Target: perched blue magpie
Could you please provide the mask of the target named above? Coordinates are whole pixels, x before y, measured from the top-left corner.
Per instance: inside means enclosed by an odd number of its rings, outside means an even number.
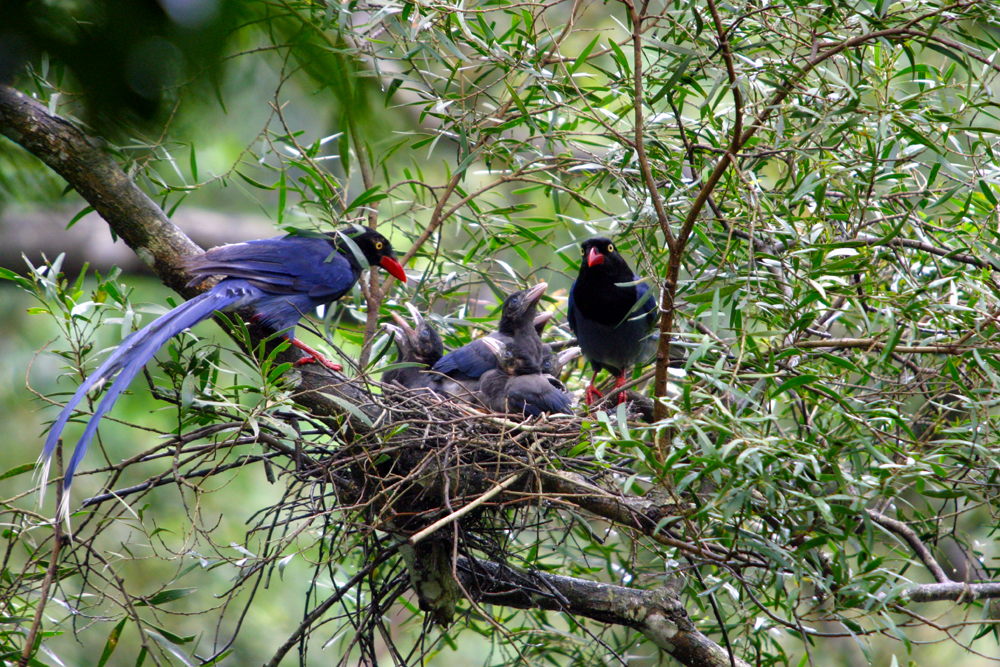
[[[399,352],[397,362],[422,364],[425,368],[414,366],[386,371],[382,377],[383,383],[396,382],[409,389],[432,387],[440,376],[426,372],[440,360],[444,351],[443,344],[439,334],[426,320],[411,303],[405,304],[414,322],[414,328],[395,312],[390,313],[397,325],[382,325],[387,329],[393,332]]]
[[[547,376],[543,375],[537,362],[518,341],[511,339],[505,342],[495,338],[483,338],[483,343],[497,359],[497,367],[486,372],[481,377],[477,396],[484,405],[497,412],[522,413],[529,416],[537,416],[543,413],[572,413],[572,402],[569,395],[552,384]]]
[[[656,352],[657,340],[652,330],[658,318],[657,305],[648,285],[636,282],[642,279],[634,273],[609,239],[597,236],[582,243],[582,262],[579,275],[570,289],[568,304],[568,316],[569,326],[576,336],[583,355],[591,363],[594,373],[586,392],[585,401],[588,406],[603,395],[593,386],[597,375],[603,368],[617,377],[615,389],[625,385],[625,372],[629,367],[647,360]],[[624,394],[619,394],[619,401],[624,401]]]
[[[433,370],[448,377],[440,377],[436,389],[458,395],[465,392],[475,392],[478,387],[480,377],[488,371],[497,368],[497,358],[490,346],[484,344],[484,338],[491,338],[506,343],[516,341],[521,352],[537,365],[541,362],[543,344],[534,326],[538,303],[547,288],[547,283],[542,282],[528,289],[513,293],[504,298],[498,330],[490,333],[486,337],[477,339],[447,354],[433,366]]]
[[[96,432],[100,420],[111,408],[120,394],[167,340],[218,312],[252,307],[255,320],[287,337],[290,342],[309,354],[300,363],[318,362],[339,372],[340,367],[294,337],[294,328],[301,317],[349,293],[366,265],[379,265],[401,281],[406,283],[406,276],[387,239],[372,229],[356,226],[338,233],[319,235],[291,235],[217,247],[185,261],[185,267],[194,278],[188,286],[197,286],[212,276],[225,276],[215,286],[177,307],[123,340],[104,362],[81,384],[51,427],[39,462],[41,469],[41,490],[44,494],[53,454],[61,434],[76,407],[91,389],[117,375],[89,421],[65,470],[62,504],[56,516],[68,516],[72,478]]]

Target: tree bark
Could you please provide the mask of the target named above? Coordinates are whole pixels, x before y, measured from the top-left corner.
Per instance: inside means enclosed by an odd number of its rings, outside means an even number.
[[[541,609],[583,616],[604,623],[627,626],[637,630],[683,665],[694,667],[725,667],[731,665],[727,651],[697,629],[680,600],[677,592],[670,586],[654,590],[637,589],[535,571],[531,572],[492,562],[460,558],[457,562],[459,578],[463,585],[478,601],[522,609]],[[736,658],[735,667],[749,667],[749,663]]]

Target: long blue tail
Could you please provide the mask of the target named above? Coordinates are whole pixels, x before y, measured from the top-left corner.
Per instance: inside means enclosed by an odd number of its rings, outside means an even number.
[[[68,516],[72,478],[97,430],[100,420],[113,406],[121,392],[125,390],[143,367],[170,338],[204,320],[218,310],[223,309],[248,296],[246,289],[223,283],[209,291],[180,305],[122,341],[101,366],[84,381],[63,409],[50,429],[45,446],[38,462],[40,469],[40,504],[43,500],[55,448],[62,432],[75,409],[92,388],[108,380],[117,373],[117,377],[111,385],[92,416],[64,472],[62,503],[57,512],[56,521]]]

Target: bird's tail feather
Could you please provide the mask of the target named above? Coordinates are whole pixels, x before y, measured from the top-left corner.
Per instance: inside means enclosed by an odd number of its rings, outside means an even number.
[[[93,414],[64,472],[62,504],[57,513],[57,520],[68,515],[70,493],[72,478],[96,432],[100,419],[111,409],[121,392],[125,390],[142,368],[168,340],[182,331],[208,318],[216,311],[231,305],[243,296],[238,290],[224,289],[213,289],[179,306],[123,340],[117,349],[83,382],[63,409],[51,427],[42,453],[39,459],[40,479],[40,505],[43,500],[54,452],[60,436],[75,409],[91,389],[118,373],[116,378]]]

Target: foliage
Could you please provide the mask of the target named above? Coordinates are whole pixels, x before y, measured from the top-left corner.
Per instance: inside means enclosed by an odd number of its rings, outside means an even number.
[[[366,283],[364,308],[349,306],[335,339],[375,373],[389,351],[375,321],[408,299],[434,314],[450,347],[466,342],[494,321],[496,294],[543,278],[553,284],[548,303],[562,314],[565,290],[580,264],[575,242],[597,233],[612,235],[661,295],[663,325],[688,351],[682,370],[635,371],[658,400],[655,424],[630,420],[612,408],[557,423],[541,450],[516,455],[537,485],[453,528],[458,553],[534,570],[643,589],[683,576],[683,599],[701,631],[741,660],[756,664],[824,664],[824,646],[848,637],[870,662],[881,662],[878,634],[891,638],[892,660],[927,659],[918,642],[950,640],[983,656],[997,652],[995,612],[986,602],[964,599],[953,613],[935,621],[909,594],[914,582],[994,581],[998,443],[996,430],[999,239],[996,163],[997,7],[984,2],[716,4],[670,3],[301,3],[283,0],[248,4],[249,17],[228,39],[232,59],[263,59],[281,72],[266,126],[224,174],[207,173],[183,131],[167,124],[163,141],[114,147],[124,167],[169,212],[191,192],[238,185],[257,197],[283,227],[323,226],[361,218],[389,230],[417,278],[405,293]],[[417,617],[405,564],[395,553],[400,517],[387,513],[401,481],[419,482],[422,458],[403,471],[388,465],[416,428],[469,417],[445,411],[409,415],[368,435],[372,460],[359,460],[347,422],[323,424],[300,412],[274,358],[243,356],[236,381],[219,382],[219,358],[182,341],[165,365],[174,385],[161,394],[179,406],[175,438],[146,451],[171,451],[155,474],[116,467],[110,482],[171,479],[185,504],[184,516],[106,505],[84,521],[95,540],[79,542],[55,591],[69,607],[99,615],[116,642],[124,622],[143,624],[141,655],[165,661],[223,660],[240,628],[225,622],[229,601],[252,616],[255,590],[294,563],[309,565],[302,623],[283,651],[303,639],[300,656],[331,644],[345,661],[416,663],[475,632],[495,649],[482,663],[513,663],[538,653],[551,662],[585,664],[658,650],[642,633],[582,616],[459,603],[466,615],[439,636],[430,629],[406,639],[381,618],[401,608]],[[258,463],[284,470],[287,487],[235,547],[226,546],[196,509],[215,472]],[[10,506],[10,544],[31,544],[21,570],[5,565],[15,627],[7,645],[18,654],[48,555],[41,516]],[[194,559],[150,595],[125,594],[127,579],[85,576],[110,548],[124,564],[140,534],[165,562],[176,553]],[[652,526],[601,513],[573,495],[544,487],[545,471],[581,473],[615,498],[654,507]],[[50,279],[57,269],[34,273],[52,313],[80,332],[67,338],[75,367],[95,324],[80,287]],[[194,641],[160,618],[165,605],[183,599],[186,612],[213,614],[224,638]],[[196,569],[224,568],[234,579],[222,609],[179,580]],[[332,128],[308,133],[297,124],[299,89],[336,104]],[[35,66],[29,83],[56,107],[65,91]],[[180,535],[197,535],[212,553],[199,554],[160,534],[164,524]],[[362,464],[379,493],[343,496]],[[113,613],[86,597],[108,584],[116,588]],[[486,465],[460,447],[440,468]],[[322,481],[301,465],[303,455],[331,475]],[[588,374],[581,364],[571,373],[570,386],[579,390]],[[486,491],[444,497],[456,507]],[[366,400],[395,406],[374,387]]]

